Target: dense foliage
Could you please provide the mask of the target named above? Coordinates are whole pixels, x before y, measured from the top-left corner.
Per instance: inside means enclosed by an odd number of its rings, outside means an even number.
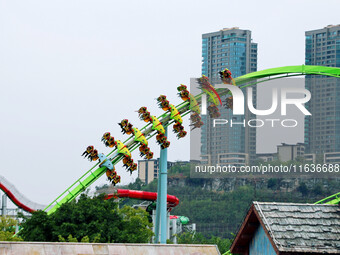
[[[18,237],[14,236],[16,226],[18,222],[14,219],[8,216],[0,216],[0,241],[22,241],[22,239]]]
[[[64,204],[52,215],[48,215],[42,211],[38,211],[32,214],[32,218],[26,218],[22,225],[23,229],[19,235],[26,241],[64,241],[75,242],[79,241],[84,242],[103,242],[140,243],[144,243],[148,242],[153,234],[151,229],[151,225],[148,221],[146,212],[141,209],[136,209],[126,206],[119,210],[118,204],[109,200],[105,200],[100,196],[92,199],[83,194],[76,203],[76,201]]]

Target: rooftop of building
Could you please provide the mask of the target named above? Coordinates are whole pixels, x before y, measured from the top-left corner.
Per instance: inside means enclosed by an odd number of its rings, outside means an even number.
[[[253,202],[253,203],[233,243],[231,250],[234,253],[244,253],[241,247],[248,247],[254,233],[259,225],[263,228],[267,236],[272,244],[277,254],[297,253],[306,254],[340,254],[340,205],[312,204],[284,203],[262,202]]]
[[[224,32],[228,33],[229,32],[242,32],[251,33],[251,31],[249,30],[240,29],[239,27],[233,27],[229,28],[224,28],[214,32],[211,32],[202,34],[202,37],[207,37],[217,35],[219,35]]]
[[[326,27],[318,29],[306,31],[306,32],[304,33],[309,34],[320,32],[324,32],[324,30],[331,29],[340,29],[340,24],[336,24],[338,25],[327,25]]]

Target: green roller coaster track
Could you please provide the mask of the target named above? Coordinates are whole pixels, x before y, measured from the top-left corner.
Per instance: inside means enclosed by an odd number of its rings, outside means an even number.
[[[241,89],[259,83],[270,80],[303,75],[321,75],[335,77],[340,77],[340,68],[317,66],[307,66],[304,65],[300,66],[289,66],[269,69],[247,74],[234,79],[236,83]],[[106,172],[106,167],[98,167],[99,163],[97,163],[68,188],[43,210],[50,214],[54,212],[63,204],[69,202],[76,198],[80,194]],[[184,116],[190,113],[190,103],[186,101],[176,106],[182,116]],[[170,118],[170,112],[166,112],[158,117],[158,118],[164,126],[169,126],[174,122]],[[145,134],[146,140],[151,138],[157,133],[151,129],[151,124],[149,124],[140,129]],[[138,142],[133,141],[133,135],[123,142],[131,152],[138,147]],[[107,155],[115,166],[122,158],[122,156],[116,153],[115,149]],[[199,100],[202,95],[198,95],[195,99]],[[339,195],[336,199],[339,201]],[[322,200],[317,203],[322,203]]]

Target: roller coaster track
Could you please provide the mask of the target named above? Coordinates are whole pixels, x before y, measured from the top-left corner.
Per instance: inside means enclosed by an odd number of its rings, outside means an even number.
[[[247,74],[234,79],[236,83],[241,89],[259,83],[270,80],[295,76],[310,75],[321,75],[335,77],[340,77],[340,68],[317,66],[307,66],[304,65],[300,66],[289,66],[269,69]],[[93,183],[106,172],[106,167],[98,167],[99,163],[98,163],[85,173],[43,210],[50,214],[54,212],[63,204],[71,201],[74,199]],[[190,113],[190,103],[186,101],[176,106],[182,116],[184,116]],[[170,119],[170,112],[166,112],[158,117],[164,127],[171,125],[174,121]],[[138,148],[139,143],[134,141],[133,136],[131,136],[123,142],[131,152]],[[113,165],[117,164],[123,157],[117,153],[117,150],[113,150],[106,156],[109,158]],[[157,133],[151,127],[150,123],[140,130],[145,134],[146,140],[151,138]],[[201,94],[195,97],[200,102]]]
[[[314,204],[339,204],[340,202],[340,192],[335,194],[334,194],[319,201]]]
[[[21,193],[16,189],[14,185],[9,182],[5,177],[1,176],[0,177],[0,189],[9,197],[12,202],[20,208],[27,212],[31,213],[34,211],[38,210],[42,210],[47,205],[43,205],[35,203],[28,199]]]

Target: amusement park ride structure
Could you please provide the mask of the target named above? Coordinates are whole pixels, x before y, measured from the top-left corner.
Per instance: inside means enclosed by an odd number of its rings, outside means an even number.
[[[127,119],[123,120],[119,123],[123,133],[129,135],[129,138],[122,142],[113,137],[107,132],[103,135],[102,140],[106,147],[113,148],[111,152],[106,155],[97,151],[93,146],[88,146],[83,155],[93,161],[99,161],[45,208],[38,208],[32,207],[19,201],[13,193],[3,185],[0,187],[16,205],[29,212],[31,212],[37,209],[42,209],[50,214],[56,211],[62,204],[67,203],[73,200],[105,173],[110,181],[115,185],[121,181],[115,170],[115,166],[118,162],[122,161],[127,170],[132,172],[137,170],[137,164],[132,161],[131,153],[138,148],[141,156],[147,159],[151,159],[153,154],[148,146],[148,140],[155,136],[157,141],[161,148],[160,165],[160,172],[158,180],[158,196],[147,194],[157,200],[155,230],[156,237],[155,242],[166,243],[166,231],[167,212],[169,209],[169,199],[167,203],[167,149],[170,145],[167,136],[168,127],[173,124],[173,130],[179,139],[185,137],[187,133],[182,126],[182,117],[191,113],[190,119],[192,128],[198,128],[205,124],[201,122],[200,113],[200,107],[202,95],[208,95],[208,111],[211,117],[215,118],[220,116],[218,106],[223,104],[220,97],[231,93],[225,90],[216,89],[209,83],[209,79],[204,76],[198,79],[202,93],[196,96],[190,94],[185,85],[181,85],[177,88],[179,97],[184,101],[175,106],[167,100],[165,95],[161,95],[157,99],[159,107],[166,112],[157,117],[148,112],[146,107],[142,107],[138,110],[139,118],[147,123],[145,126],[139,129],[133,126]],[[317,66],[290,66],[268,69],[244,75],[233,79],[228,68],[220,73],[221,79],[223,83],[237,86],[241,88],[250,86],[270,80],[296,76],[309,75],[322,75],[340,78],[340,68]],[[340,203],[340,192],[331,197],[326,198],[328,203]],[[233,109],[232,98],[230,95],[223,106]],[[120,190],[117,191],[118,196],[124,196],[127,194]],[[323,203],[327,201],[322,200],[317,203]],[[174,204],[178,204],[178,198]],[[158,238],[160,232],[160,241]]]

